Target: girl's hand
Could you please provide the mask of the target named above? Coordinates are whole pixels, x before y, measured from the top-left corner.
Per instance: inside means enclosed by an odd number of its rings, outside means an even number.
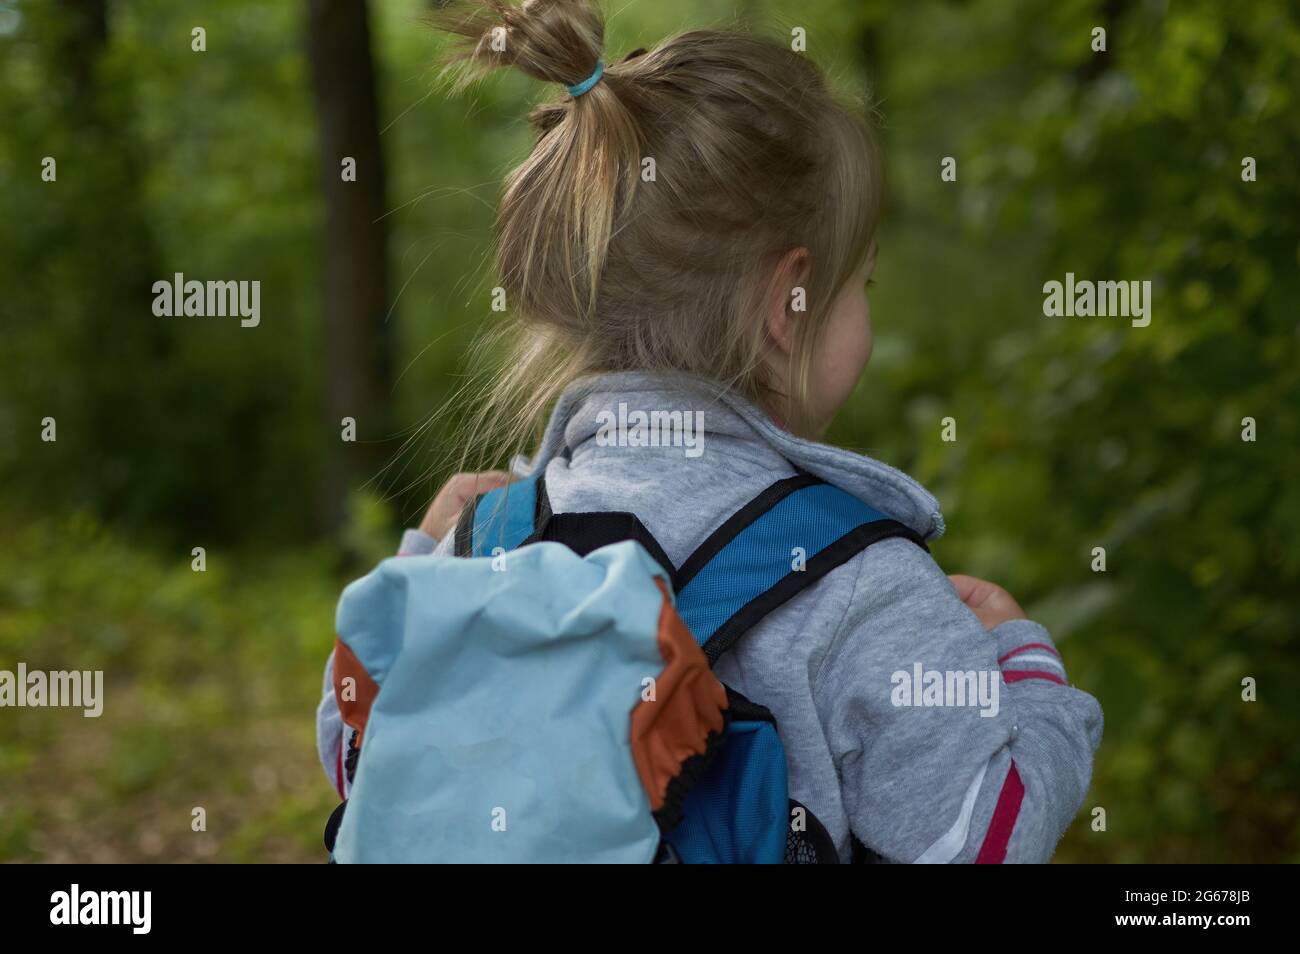
[[[975,614],[987,630],[1009,620],[1026,618],[1025,613],[1016,600],[1003,588],[985,580],[965,575],[950,575],[949,578],[959,597]]]
[[[510,475],[502,471],[488,471],[479,473],[464,473],[453,476],[440,490],[430,505],[420,525],[420,530],[439,541],[449,532],[453,530],[463,509],[477,495],[501,487],[510,482]]]

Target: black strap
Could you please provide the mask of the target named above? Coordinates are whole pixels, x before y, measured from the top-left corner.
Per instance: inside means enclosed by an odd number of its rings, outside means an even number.
[[[758,722],[767,722],[775,726],[776,722],[775,716],[768,708],[750,700],[738,691],[723,683],[728,702],[726,717],[727,721]]]
[[[539,476],[535,486],[535,498],[533,524],[535,531],[543,527],[553,514],[546,485],[545,471]]]
[[[627,512],[552,513],[540,528],[520,546],[546,541],[562,543],[581,557],[605,546],[628,540],[636,541],[659,563],[671,580],[674,574],[674,567],[659,543],[635,515]]]
[[[453,547],[453,554],[458,557],[472,557],[474,519],[477,509],[484,494],[474,496],[463,509],[454,530]]]

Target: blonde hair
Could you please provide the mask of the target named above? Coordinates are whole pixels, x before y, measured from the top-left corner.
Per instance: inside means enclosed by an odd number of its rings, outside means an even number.
[[[787,422],[797,420],[806,399],[810,362],[834,299],[868,254],[881,202],[881,165],[874,135],[864,116],[836,100],[815,64],[775,41],[740,32],[703,30],[685,33],[606,65],[600,81],[576,98],[563,91],[532,111],[536,142],[528,158],[507,178],[497,222],[496,265],[511,319],[493,338],[508,345],[500,366],[481,384],[462,470],[475,448],[489,461],[526,448],[558,395],[573,381],[588,374],[632,370],[681,373],[711,379],[759,403],[782,402]],[[603,18],[594,0],[528,0],[518,7],[500,0],[452,0],[429,17],[438,28],[461,38],[453,53],[462,85],[495,67],[512,66],[546,83],[568,86],[587,80],[603,58]],[[764,367],[763,303],[792,290],[772,288],[773,268],[785,253],[801,246],[810,251],[806,314],[796,325],[789,393],[778,394]],[[642,181],[643,160],[654,159],[655,180]]]

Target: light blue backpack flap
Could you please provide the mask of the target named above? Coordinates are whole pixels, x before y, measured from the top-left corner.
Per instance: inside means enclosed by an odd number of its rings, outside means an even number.
[[[645,681],[664,669],[656,634],[664,596],[652,578],[665,572],[638,544],[626,542],[601,548],[583,559],[561,544],[540,543],[493,558],[409,557],[390,559],[345,590],[337,614],[338,634],[380,687],[367,721],[357,772],[333,853],[339,862],[649,862],[661,839],[631,755],[630,720]]]

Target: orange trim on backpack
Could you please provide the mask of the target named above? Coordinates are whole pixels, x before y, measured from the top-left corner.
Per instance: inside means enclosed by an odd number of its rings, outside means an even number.
[[[668,786],[688,757],[705,753],[709,732],[722,732],[724,725],[723,711],[727,708],[726,690],[710,670],[707,658],[676,611],[665,582],[656,576],[655,580],[664,597],[656,638],[665,668],[655,678],[655,701],[641,700],[631,712],[631,749],[638,774],[654,812],[663,807]]]
[[[359,748],[373,702],[379,691],[379,687],[350,649],[341,639],[336,639],[333,673],[333,682],[337,703],[343,722],[357,731],[357,743]],[[355,682],[354,699],[344,701],[343,678],[352,677]]]

